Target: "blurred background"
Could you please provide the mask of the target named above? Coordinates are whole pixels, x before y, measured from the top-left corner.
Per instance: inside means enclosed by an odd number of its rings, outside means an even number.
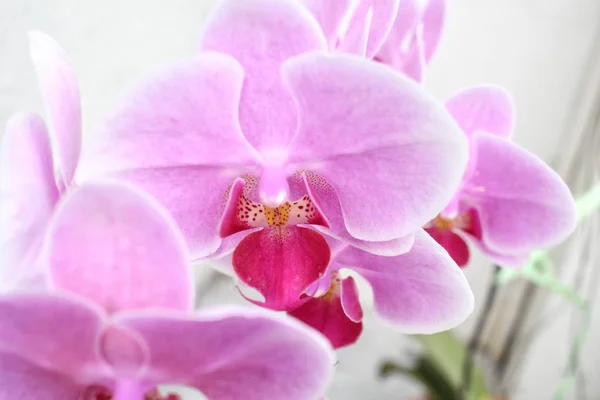
[[[494,83],[506,87],[515,97],[518,112],[515,141],[538,155],[558,170],[578,197],[597,183],[598,164],[596,160],[600,151],[600,0],[449,0],[446,31],[425,81],[426,88],[442,101],[461,88],[482,83]],[[68,53],[79,76],[83,105],[85,131],[90,133],[120,95],[140,75],[159,66],[194,54],[197,32],[215,0],[0,0],[0,123],[4,123],[12,113],[21,110],[44,113],[32,65],[28,57],[27,31],[33,29],[45,31],[56,39]],[[600,315],[596,293],[600,284],[598,214],[593,214],[582,222],[570,240],[551,254],[562,283],[589,301],[589,317],[561,297],[518,277],[500,288],[495,304],[487,315],[486,327],[481,333],[481,350],[476,358],[494,392],[517,400],[546,399],[560,398],[581,400],[600,399]],[[377,376],[381,363],[387,359],[407,365],[415,364],[420,342],[393,332],[368,316],[364,334],[356,345],[339,352],[338,374],[330,393],[330,400],[393,400],[418,398],[424,392],[420,385],[398,374],[384,378]],[[466,343],[471,336],[494,274],[493,266],[482,257],[475,257],[466,271],[476,297],[476,313],[455,332]],[[199,268],[200,305],[242,302],[231,281],[214,276],[206,265]],[[585,341],[582,352],[577,346]]]

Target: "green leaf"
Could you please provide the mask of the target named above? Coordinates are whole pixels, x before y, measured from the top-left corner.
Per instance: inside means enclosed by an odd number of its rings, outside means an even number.
[[[437,366],[439,370],[443,371],[451,383],[453,387],[457,388],[461,385],[463,363],[466,352],[466,345],[459,340],[450,330],[433,335],[415,335],[414,337],[421,342],[424,347],[426,355],[433,364]],[[468,394],[468,400],[480,400],[486,398],[491,397],[485,381],[484,376],[480,369],[475,365],[473,371],[473,376]]]

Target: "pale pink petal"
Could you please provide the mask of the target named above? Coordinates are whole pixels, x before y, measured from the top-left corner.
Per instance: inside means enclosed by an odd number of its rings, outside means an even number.
[[[341,303],[344,312],[352,321],[357,322],[361,321],[363,317],[363,313],[359,298],[358,292],[358,288],[355,281],[353,277],[348,277],[343,279],[341,283],[340,293]]]
[[[104,316],[99,309],[73,297],[60,295],[16,293],[0,296],[0,352],[9,352],[32,364],[44,368],[52,369],[65,375],[76,378],[87,372],[91,375],[99,372],[102,367],[96,353],[96,339],[103,325]],[[9,371],[2,370],[0,376],[4,377]]]
[[[384,66],[345,55],[328,56],[317,54],[307,54],[288,61],[284,67],[285,78],[295,96],[299,109],[300,127],[292,147],[291,162],[299,168],[312,171],[321,176],[335,189],[340,202],[347,231],[355,238],[371,241],[385,241],[408,235],[432,219],[451,199],[458,187],[467,159],[467,144],[464,135],[443,109],[414,82]]]
[[[431,334],[452,328],[463,322],[472,313],[474,300],[468,283],[460,269],[443,248],[439,245],[425,232],[421,230],[416,233],[415,243],[410,252],[396,257],[385,257],[375,256],[350,247],[338,254],[334,264],[355,270],[369,282],[373,290],[375,311],[383,320],[405,333]]]
[[[429,0],[424,8],[422,18],[422,38],[424,50],[424,55],[425,63],[429,63],[431,60],[442,36],[444,26],[446,10],[446,0]]]
[[[344,22],[348,13],[352,11],[350,6],[357,0],[338,0],[334,1],[312,0],[302,0],[302,2],[316,19],[324,32],[329,48],[334,49],[337,45],[341,37]]]
[[[302,295],[311,284],[324,275],[330,260],[330,248],[321,234],[309,228],[294,226],[283,227],[270,227],[246,236],[234,250],[232,263],[236,274],[243,283],[257,290],[262,294],[265,300],[261,305],[276,310],[288,310],[297,306]]]
[[[211,167],[191,167],[152,168],[127,171],[116,176],[139,186],[159,201],[169,212],[176,221],[184,236],[193,259],[203,258],[215,252],[220,247],[222,239],[219,235],[219,227],[221,219],[221,211],[227,203],[227,191],[237,175],[234,171]]]
[[[414,37],[415,30],[420,18],[420,6],[418,0],[402,0],[399,4],[398,13],[391,30],[385,40],[375,59],[391,66],[399,70],[403,71],[405,62],[407,57],[414,49]]]
[[[242,65],[245,77],[240,104],[240,122],[242,130],[250,142],[263,153],[288,145],[295,131],[297,122],[296,111],[292,98],[282,84],[280,71],[281,65],[286,59],[308,51],[327,49],[326,40],[316,20],[302,4],[293,0],[226,0],[218,4],[205,24],[201,38],[200,51],[216,51],[228,54],[236,58]]]
[[[82,132],[80,95],[76,76],[64,51],[53,39],[41,32],[34,31],[29,33],[30,47],[30,53],[38,78],[42,95],[46,106],[49,112],[50,126],[50,132],[55,139],[60,175],[64,186],[69,186],[73,178],[81,152]]]
[[[124,102],[105,123],[101,130],[93,136],[89,147],[84,153],[77,176],[78,180],[110,172],[155,168],[188,167],[192,166],[229,167],[254,164],[258,157],[242,135],[238,120],[238,105],[243,83],[243,71],[238,62],[227,55],[212,53],[198,55],[194,59],[170,66],[140,82],[126,97]]]
[[[533,154],[503,138],[481,132],[474,135],[473,144],[477,159],[474,172],[463,188],[463,200],[478,211],[482,234],[482,240],[486,247],[495,252],[508,255],[518,255],[532,250],[550,247],[561,242],[573,231],[576,223],[576,213],[574,201],[568,187],[552,169]]]
[[[347,53],[355,54],[362,57],[367,57],[370,36],[370,32],[373,21],[373,7],[368,7],[367,9],[361,10],[353,14],[354,21],[351,24],[342,41],[336,50]],[[358,1],[360,9],[360,4],[365,2]]]
[[[79,399],[86,388],[79,384],[70,377],[64,374],[44,368],[26,360],[10,352],[6,352],[0,351],[0,398],[8,400],[46,400],[69,399]]]
[[[469,249],[464,239],[452,231],[447,229],[427,228],[426,231],[434,240],[444,248],[456,263],[461,268],[468,264],[470,256]]]
[[[329,296],[313,298],[294,310],[288,312],[288,314],[303,322],[312,328],[318,331],[328,339],[333,347],[337,349],[343,347],[350,345],[356,342],[362,333],[363,325],[361,321],[354,321],[348,317],[342,304],[342,300],[339,293]]]
[[[511,268],[519,268],[524,266],[528,261],[530,257],[530,253],[518,254],[501,254],[489,249],[481,240],[472,236],[468,236],[472,243],[494,263],[502,267]]]
[[[501,137],[510,137],[514,129],[515,112],[512,98],[506,90],[497,86],[478,86],[466,89],[459,92],[446,102],[446,109],[450,112],[466,135],[470,137],[475,132],[482,131],[497,135]]]
[[[83,185],[71,191],[54,215],[49,231],[46,253],[50,269],[52,282],[57,286],[92,299],[110,312],[125,309],[136,309],[152,307],[160,307],[189,310],[193,301],[192,275],[188,265],[188,257],[183,238],[168,213],[146,194],[124,183],[102,182]]]
[[[59,195],[54,179],[52,155],[48,135],[44,123],[40,117],[32,114],[17,114],[8,121],[6,130],[3,135],[0,157],[0,287],[11,287],[26,276],[33,273],[34,262],[38,255],[41,240],[45,232],[46,226]]]
[[[379,50],[383,44],[391,30],[397,15],[400,0],[358,0],[358,5],[350,22],[344,41],[351,41],[362,36],[362,32],[365,28],[365,23],[368,22],[368,39],[365,53],[368,58],[373,57]],[[367,18],[368,13],[372,13],[372,17]],[[343,47],[347,47],[347,43],[343,43]]]
[[[100,334],[98,340],[98,350],[103,359],[110,367],[113,373],[117,376],[133,376],[138,375],[142,372],[142,368],[149,362],[149,350],[141,337],[135,332],[125,327],[113,323],[107,325]]]
[[[353,246],[376,255],[389,256],[399,255],[408,251],[412,246],[414,242],[414,234],[409,234],[402,237],[386,241],[375,242],[356,239],[348,233],[344,221],[341,208],[338,197],[333,188],[322,178],[313,173],[307,171],[302,174],[302,185],[323,215],[326,216],[329,228],[322,226],[314,226],[314,228],[329,235]]]
[[[331,349],[324,339],[315,332],[292,320],[285,320],[262,312],[239,309],[207,311],[192,317],[141,315],[121,316],[118,323],[137,332],[147,344],[150,350],[151,360],[145,375],[150,381],[189,385],[196,388],[212,400],[242,399],[249,400],[282,399],[297,400],[316,399],[323,395],[332,377],[334,361]]]

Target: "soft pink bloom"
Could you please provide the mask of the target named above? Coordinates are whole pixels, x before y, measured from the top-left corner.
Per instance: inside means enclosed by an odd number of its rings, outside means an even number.
[[[230,308],[191,313],[194,295],[191,273],[183,237],[166,211],[147,195],[127,185],[105,182],[84,185],[71,190],[62,201],[51,221],[47,240],[41,257],[49,270],[52,291],[3,293],[0,300],[0,398],[26,400],[82,399],[87,400],[148,400],[160,398],[155,389],[160,384],[178,384],[196,388],[210,399],[318,399],[323,395],[332,375],[334,360],[330,346],[320,335],[296,322],[277,318],[264,312]]]
[[[416,233],[414,247],[407,253],[393,257],[377,256],[353,247],[338,243],[332,246],[334,254],[328,273],[312,290],[312,296],[306,299],[306,303],[289,313],[318,330],[328,337],[335,348],[355,343],[362,330],[362,312],[356,286],[352,277],[340,279],[339,269],[349,269],[354,271],[365,279],[371,287],[373,293],[375,314],[386,324],[403,333],[431,334],[453,328],[463,322],[472,313],[474,301],[472,293],[466,279],[456,264],[449,256],[445,250],[422,230]]]
[[[228,0],[219,4],[204,25],[199,53],[193,58],[167,68],[142,82],[108,121],[84,157],[76,178],[80,180],[106,174],[126,179],[144,188],[167,208],[182,229],[195,259],[234,250],[233,265],[242,282],[260,291],[267,307],[284,311],[297,306],[304,291],[325,273],[331,255],[322,232],[375,254],[396,255],[408,251],[414,239],[414,232],[434,217],[451,198],[462,175],[468,154],[465,139],[447,113],[414,82],[389,68],[346,54],[327,55],[327,42],[315,18],[299,3],[292,0]]]
[[[504,89],[491,86],[482,86],[464,90],[453,97],[446,104],[446,108],[454,117],[470,142],[470,158],[460,189],[440,215],[426,226],[426,230],[441,244],[445,247],[460,266],[466,265],[469,259],[469,250],[464,239],[468,239],[491,258],[495,262],[503,266],[521,266],[532,250],[548,248],[561,242],[572,232],[576,223],[575,203],[568,188],[561,178],[547,165],[533,154],[510,141],[514,123],[514,109],[511,97]]]
[[[10,119],[3,135],[0,163],[0,287],[12,287],[16,285],[32,285],[35,280],[35,266],[43,236],[49,219],[59,198],[70,187],[79,158],[81,146],[81,117],[79,93],[76,78],[62,49],[49,37],[39,32],[31,32],[30,37],[30,51],[39,80],[42,94],[49,112],[50,133],[40,117],[33,114],[17,114]],[[51,149],[49,132],[56,147],[55,160]],[[54,171],[54,162],[58,168]]]
[[[422,81],[425,66],[430,62],[439,42],[443,29],[446,5],[444,0],[430,0],[424,5],[418,0],[301,0],[319,22],[325,34],[329,51],[355,53],[391,66],[417,81]]]

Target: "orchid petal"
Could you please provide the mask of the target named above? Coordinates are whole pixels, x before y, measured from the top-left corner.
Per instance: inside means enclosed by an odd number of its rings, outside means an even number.
[[[504,254],[501,254],[490,249],[479,239],[473,236],[469,236],[472,242],[489,260],[498,265],[502,267],[509,268],[519,268],[524,266],[528,261],[530,257],[530,253],[516,254],[512,254],[508,255]]]
[[[467,159],[467,144],[464,136],[443,109],[414,82],[384,66],[345,55],[329,56],[308,53],[288,61],[284,66],[284,76],[294,95],[299,109],[300,121],[299,131],[293,144],[290,162],[298,164],[298,168],[313,171],[330,183],[338,195],[347,231],[355,238],[371,241],[385,241],[408,235],[432,219],[450,201],[460,182]]]
[[[283,227],[270,227],[246,236],[239,244],[233,254],[233,266],[237,275],[243,283],[259,291],[264,296],[265,302],[261,305],[276,310],[288,310],[297,306],[301,296],[308,287],[325,273],[330,260],[330,250],[328,244],[320,233],[308,228],[296,226],[287,226]]]
[[[447,229],[427,228],[426,231],[435,241],[445,249],[458,266],[462,268],[468,264],[470,256],[469,249],[464,239],[452,231]]]
[[[180,309],[190,309],[193,299],[192,277],[188,264],[188,258],[183,239],[169,215],[152,198],[131,186],[120,183],[103,182],[86,184],[71,191],[56,212],[49,228],[47,254],[52,280],[55,285],[94,300],[110,312],[122,309],[157,307]]]
[[[345,225],[341,208],[338,197],[333,188],[322,178],[313,173],[307,171],[302,174],[303,186],[309,195],[323,215],[327,216],[327,222],[330,227],[314,226],[315,229],[360,249],[376,255],[389,256],[393,256],[405,253],[410,250],[414,242],[414,234],[411,233],[402,237],[386,241],[377,242],[360,240],[353,237],[348,232]]]
[[[341,298],[339,293],[329,296],[318,297],[311,299],[299,307],[287,313],[296,318],[324,335],[336,349],[350,345],[357,341],[363,329],[363,325],[360,321],[354,321],[347,315],[343,305],[342,297]],[[362,315],[360,308],[360,304],[358,303],[358,310],[354,309],[356,316],[359,310]]]
[[[517,255],[536,249],[548,248],[564,240],[573,230],[576,224],[576,215],[575,204],[569,189],[562,179],[546,164],[530,152],[502,138],[481,132],[474,135],[473,144],[477,159],[475,170],[463,188],[463,200],[477,209],[481,227],[483,244],[491,250],[500,254]]]
[[[119,174],[118,176],[142,188],[162,204],[176,221],[186,240],[192,259],[199,259],[213,254],[220,246],[222,241],[219,235],[219,226],[221,219],[221,210],[227,206],[228,200],[225,195],[236,176],[234,171],[205,167],[174,167],[152,169],[134,170]]]
[[[422,22],[423,29],[422,33],[425,63],[429,63],[433,56],[441,39],[444,26],[446,10],[446,0],[429,0],[423,9]]]
[[[381,257],[372,255],[350,247],[338,254],[335,260],[336,265],[353,269],[366,279],[373,289],[375,312],[385,321],[404,333],[412,333],[431,334],[452,328],[463,322],[472,313],[474,301],[468,282],[461,271],[445,250],[421,229],[416,235],[415,243],[410,252],[396,257]]]
[[[330,49],[334,49],[337,45],[340,38],[345,32],[342,32],[343,26],[348,13],[352,11],[350,6],[357,0],[338,0],[334,1],[312,0],[302,0],[302,2],[317,20],[323,31]]]
[[[480,131],[486,132],[507,138],[511,136],[514,127],[515,113],[513,101],[511,95],[503,88],[496,86],[478,86],[465,89],[455,95],[446,102],[446,108],[455,119],[460,127],[467,136],[471,137],[473,133]]]
[[[366,57],[371,58],[377,53],[383,44],[391,30],[397,15],[400,1],[398,0],[358,0],[358,4],[355,10],[341,47],[341,49],[347,49],[355,47],[350,42],[362,41],[365,35],[367,40],[365,51]],[[366,35],[362,32],[367,30]],[[367,16],[372,13],[372,16]]]
[[[195,387],[212,400],[240,399],[251,400],[278,399],[303,400],[317,398],[323,394],[332,377],[334,360],[331,349],[319,335],[298,323],[261,312],[238,309],[203,312],[192,318],[182,318],[149,314],[120,316],[118,320],[121,325],[133,330],[147,343],[152,355],[145,376],[155,382],[168,382]]]
[[[243,82],[243,71],[239,63],[228,55],[211,53],[198,55],[194,59],[171,66],[141,82],[127,97],[125,101],[107,121],[85,153],[77,176],[79,180],[107,173],[155,168],[166,168],[198,166],[209,167],[229,167],[254,164],[258,157],[243,136],[238,124],[238,105]]]
[[[66,375],[47,369],[38,366],[16,355],[9,352],[0,352],[0,399],[37,400],[78,399],[83,390],[82,386]]]
[[[244,170],[244,165],[254,164],[259,157],[244,138],[238,124],[238,106],[244,73],[238,63],[229,56],[216,54],[201,54],[191,61],[174,66],[144,84],[132,94],[124,107],[106,124],[106,128],[100,138],[83,157],[78,176],[78,181],[98,175],[115,175],[138,185],[155,197],[173,216],[184,233],[193,258],[206,257],[219,247],[218,225],[224,196],[229,186]]]
[[[103,325],[103,314],[99,309],[73,297],[60,295],[16,293],[0,296],[0,353],[11,353],[34,365],[56,371],[67,376],[79,377],[85,367],[91,372],[95,368],[101,368],[100,360],[96,355],[96,339]],[[0,376],[5,377],[8,370],[2,369]],[[0,384],[0,394],[5,386]]]
[[[69,186],[73,178],[81,152],[82,130],[80,96],[76,76],[64,51],[52,38],[41,32],[34,31],[29,33],[30,47],[30,52],[39,81],[43,99],[49,111],[50,122],[50,132],[56,140],[58,161],[60,174],[64,186]]]
[[[33,114],[17,114],[9,120],[6,131],[3,135],[0,162],[0,287],[10,287],[26,276],[32,274],[33,265],[38,255],[40,245],[46,226],[59,195],[54,179],[52,156],[48,134],[41,118]]]
[[[344,312],[352,321],[357,322],[362,321],[363,316],[363,312],[361,307],[359,298],[358,293],[358,288],[355,281],[352,276],[346,278],[341,281],[340,295],[342,308],[343,308]]]
[[[412,45],[412,37],[419,22],[420,16],[420,8],[418,0],[402,0],[399,4],[398,12],[392,28],[377,55],[376,59],[397,69],[402,71],[404,64],[406,54]]]
[[[205,24],[200,46],[201,51],[215,51],[228,54],[237,59],[242,65],[245,75],[239,110],[239,119],[243,132],[250,143],[263,153],[288,145],[296,128],[296,109],[291,97],[282,84],[280,71],[281,65],[288,58],[311,50],[327,50],[326,41],[317,22],[307,9],[294,0],[227,0],[219,3]]]

